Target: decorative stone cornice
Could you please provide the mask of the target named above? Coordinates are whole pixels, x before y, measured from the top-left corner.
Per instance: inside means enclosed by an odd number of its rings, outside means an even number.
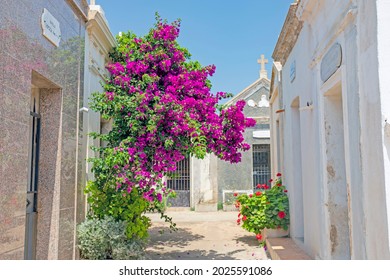
[[[271,81],[269,97],[270,103],[273,103],[275,97],[273,93],[278,86],[278,85],[281,81],[281,76],[282,66],[280,62],[276,61],[273,62]]]
[[[298,6],[301,1],[297,0],[295,3],[291,4],[285,21],[277,42],[272,57],[274,61],[277,61],[284,65],[289,55],[297,40],[303,25],[303,22],[299,20],[296,14]]]
[[[86,13],[88,10],[88,4],[86,0],[82,0],[81,3],[84,7],[80,7],[74,0],[66,0],[66,1],[75,13],[85,22],[89,21],[87,16]]]
[[[298,4],[298,6],[296,14],[298,18],[300,21],[304,21],[308,20],[313,17],[313,15],[317,13],[321,4],[322,0],[300,0]]]
[[[88,17],[87,30],[89,34],[94,36],[99,42],[105,53],[107,53],[116,45],[116,41],[109,28],[108,23],[104,15],[104,13],[101,7],[97,5],[91,5],[89,10]]]

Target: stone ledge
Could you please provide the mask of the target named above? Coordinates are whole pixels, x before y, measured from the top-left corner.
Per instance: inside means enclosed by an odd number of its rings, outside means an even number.
[[[295,243],[291,238],[267,238],[266,241],[266,246],[272,260],[312,260],[312,258],[308,255],[299,247]]]
[[[211,203],[200,203],[195,205],[195,211],[198,212],[216,212],[218,210],[217,203],[213,202]]]

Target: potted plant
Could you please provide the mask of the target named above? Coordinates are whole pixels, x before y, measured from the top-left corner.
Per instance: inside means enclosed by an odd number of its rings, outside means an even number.
[[[238,215],[237,224],[241,226],[248,231],[255,233],[258,240],[264,246],[266,237],[279,237],[288,235],[289,223],[289,205],[286,187],[282,183],[281,174],[277,173],[277,179],[268,181],[274,186],[268,186],[267,184],[257,185],[257,191],[253,194],[235,194],[236,198],[236,206],[240,211]]]

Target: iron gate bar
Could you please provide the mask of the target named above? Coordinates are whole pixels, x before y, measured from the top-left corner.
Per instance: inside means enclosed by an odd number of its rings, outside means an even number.
[[[172,178],[168,178],[167,183],[167,187],[173,190],[178,191],[189,191],[190,189],[190,177],[189,168],[190,160],[189,158],[185,158],[177,163],[177,168],[175,172],[173,172],[173,174]]]
[[[270,179],[271,179],[270,160],[270,145],[268,144],[254,144],[252,148],[253,158],[253,188],[256,189],[257,184],[268,184]]]
[[[26,217],[25,240],[25,250],[24,255],[25,259],[36,259],[36,245],[37,223],[38,189],[39,162],[40,144],[41,116],[36,111],[35,100],[34,98],[33,111],[29,113],[32,117],[32,132],[31,143],[31,159],[29,168],[30,174],[30,179],[29,183],[27,187],[26,208]]]

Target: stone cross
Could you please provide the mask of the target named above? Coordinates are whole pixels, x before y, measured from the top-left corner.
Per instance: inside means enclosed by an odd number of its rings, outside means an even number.
[[[268,78],[267,75],[267,70],[265,68],[265,64],[269,63],[268,62],[267,58],[266,60],[265,58],[263,54],[262,54],[260,58],[260,59],[257,60],[257,61],[261,66],[260,74],[260,78]]]

